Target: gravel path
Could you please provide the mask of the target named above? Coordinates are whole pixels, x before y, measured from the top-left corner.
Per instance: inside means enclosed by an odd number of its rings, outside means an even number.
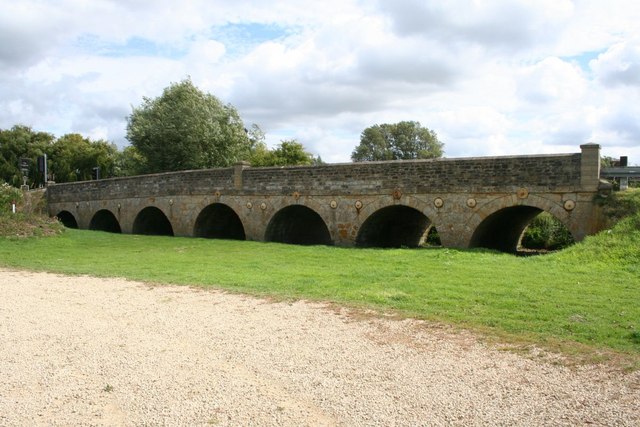
[[[640,373],[620,374],[595,366],[572,369],[488,347],[467,334],[413,320],[396,321],[358,316],[313,302],[277,303],[251,297],[173,286],[154,287],[124,280],[74,277],[0,269],[0,426],[63,425],[288,425],[292,426],[425,425],[640,425]]]

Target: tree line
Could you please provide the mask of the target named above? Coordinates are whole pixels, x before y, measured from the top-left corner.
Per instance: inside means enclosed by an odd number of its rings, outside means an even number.
[[[27,173],[31,186],[43,185],[45,178],[37,167],[36,159],[47,154],[49,179],[59,182],[71,182],[95,178],[97,167],[102,178],[182,170],[227,167],[239,161],[247,161],[253,166],[274,166],[322,164],[320,157],[307,152],[304,146],[295,139],[282,141],[271,150],[265,143],[265,134],[256,123],[246,128],[237,111],[232,105],[222,103],[218,98],[199,89],[188,79],[168,86],[158,98],[144,98],[140,106],[134,107],[127,119],[126,138],[131,144],[120,151],[116,145],[102,139],[94,140],[75,133],[64,135],[58,138],[49,133],[36,131],[27,126],[17,125],[5,130],[0,129],[0,179],[14,186],[21,186],[23,173],[20,167],[21,159],[29,163]],[[353,161],[391,160],[441,157],[443,145],[432,130],[423,127],[417,121],[406,121],[393,124],[372,125],[362,132],[359,144],[351,155]]]
[[[120,152],[115,145],[103,140],[92,140],[75,133],[67,134],[57,138],[51,133],[36,131],[27,126],[21,125],[16,125],[9,129],[0,129],[0,180],[17,187],[23,184],[21,165],[23,159],[26,167],[24,172],[28,178],[28,183],[33,186],[38,186],[44,184],[44,176],[38,169],[37,158],[46,154],[48,159],[49,178],[61,182],[67,182],[91,179],[92,169],[99,166],[106,176],[125,176],[128,172],[123,169],[125,161],[126,153]]]

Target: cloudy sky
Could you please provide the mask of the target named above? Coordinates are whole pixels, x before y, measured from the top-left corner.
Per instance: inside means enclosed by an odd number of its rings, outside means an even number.
[[[640,164],[640,2],[636,0],[303,0],[0,0],[0,129],[20,123],[58,135],[74,132],[126,146],[126,116],[147,97],[157,97],[167,85],[190,76],[195,85],[237,108],[247,127],[256,122],[266,133],[269,146],[293,137],[327,162],[348,161],[363,129],[374,124],[414,120],[438,133],[448,157],[491,155],[578,152],[580,143],[601,143],[604,156],[628,155],[631,164]]]

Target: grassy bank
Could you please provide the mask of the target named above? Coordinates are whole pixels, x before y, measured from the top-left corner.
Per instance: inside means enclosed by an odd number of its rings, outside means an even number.
[[[582,243],[560,252],[543,256],[523,258],[486,251],[466,251],[446,249],[350,249],[331,247],[307,247],[267,243],[127,235],[75,230],[47,238],[0,238],[0,266],[8,267],[100,276],[116,276],[152,282],[196,285],[282,298],[321,300],[425,319],[451,323],[523,343],[537,343],[546,347],[588,353],[599,350],[623,352],[638,362],[640,355],[640,216],[636,215],[618,223],[613,230],[588,238]]]

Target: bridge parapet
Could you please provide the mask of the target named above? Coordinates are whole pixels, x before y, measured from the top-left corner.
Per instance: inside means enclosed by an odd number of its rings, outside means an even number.
[[[580,154],[556,155],[515,156],[395,161],[284,167],[250,168],[244,163],[232,168],[185,171],[52,185],[48,197],[51,203],[69,201],[158,196],[212,194],[218,191],[239,195],[244,194],[281,195],[296,191],[314,195],[377,194],[400,188],[406,193],[471,192],[484,192],[512,190],[525,186],[531,191],[580,191],[584,182],[592,184],[583,178],[582,171],[592,172],[583,165]]]
[[[232,189],[234,185],[234,168],[222,168],[219,169],[184,171],[105,179],[99,180],[57,184],[51,185],[47,191],[49,203],[73,201],[102,200],[185,194],[210,194],[212,188],[227,188]]]
[[[353,163],[306,167],[272,168],[252,168],[244,170],[243,191],[249,193],[281,194],[293,191],[304,191],[313,194],[373,194],[398,188],[411,193],[500,191],[506,188],[516,189],[526,184],[533,190],[542,190],[557,189],[561,191],[577,191],[581,185],[581,165],[580,154],[564,155],[488,157]]]

